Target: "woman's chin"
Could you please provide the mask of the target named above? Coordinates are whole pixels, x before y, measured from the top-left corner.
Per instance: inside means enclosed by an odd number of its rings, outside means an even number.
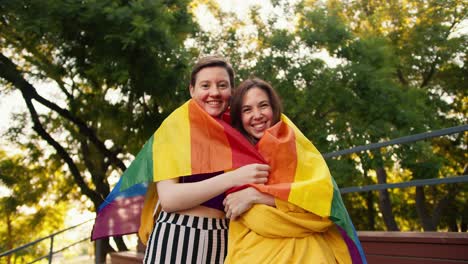
[[[218,108],[205,108],[205,110],[210,116],[215,117],[219,117],[224,111],[224,109]]]

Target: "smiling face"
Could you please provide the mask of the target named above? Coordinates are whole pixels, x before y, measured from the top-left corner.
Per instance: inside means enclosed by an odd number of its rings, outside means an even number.
[[[263,90],[257,87],[253,87],[246,92],[243,98],[242,102],[241,113],[242,125],[244,129],[249,135],[258,140],[264,135],[266,129],[272,126],[273,112],[271,104],[267,93]]]
[[[231,87],[229,74],[225,68],[216,66],[214,67],[207,67],[200,70],[196,75],[195,84],[190,86],[190,93],[192,98],[212,117],[218,117],[227,109],[231,95]]]

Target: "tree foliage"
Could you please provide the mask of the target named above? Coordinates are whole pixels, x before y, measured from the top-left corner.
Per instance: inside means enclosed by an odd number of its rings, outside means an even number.
[[[197,40],[202,51],[206,40],[228,43],[224,45],[211,44],[208,49],[223,53],[235,60],[240,78],[253,75],[269,80],[282,96],[286,112],[323,153],[458,125],[466,124],[466,79],[461,72],[466,73],[466,54],[467,36],[458,33],[467,8],[462,1],[386,1],[303,1],[293,5],[287,1],[274,1],[274,8],[282,10],[285,17],[290,17],[292,27],[277,26],[281,18],[272,14],[262,20],[261,7],[253,7],[249,14],[249,22],[226,18],[229,14],[223,13],[218,6],[211,7],[214,15],[225,30],[220,32],[201,34]],[[455,165],[453,161],[465,158],[459,152],[466,148],[466,137],[462,134],[435,140],[365,152],[328,161],[339,186],[352,186],[462,175],[467,164],[460,162]],[[466,204],[462,188],[453,185],[433,188],[418,188],[416,192],[386,191],[345,197],[353,217],[361,219],[363,212],[369,218],[357,225],[359,229],[423,230],[448,229],[447,225],[439,221],[441,214],[447,215],[447,202],[441,198],[453,189],[457,190],[449,204]],[[463,230],[464,220],[457,218],[458,227],[452,224],[451,230]],[[408,198],[416,201],[415,208],[404,207]],[[412,222],[405,220],[405,216],[394,216],[396,210],[404,211]],[[444,142],[444,155],[438,151],[440,142]],[[429,194],[425,194],[424,189],[430,189]],[[249,33],[244,33],[248,24]]]
[[[74,189],[74,184],[61,176],[58,163],[45,165],[43,161],[36,159],[38,150],[35,146],[29,145],[25,151],[31,156],[8,156],[4,151],[0,151],[0,185],[9,190],[10,195],[0,197],[0,251],[3,252],[30,242],[50,234],[63,227],[66,205],[63,198]],[[25,251],[21,251],[11,256],[7,256],[7,263],[28,262],[47,254],[48,245],[40,245]]]
[[[94,211],[110,190],[109,180],[126,168],[126,163],[168,114],[188,98],[187,82],[189,66],[199,54],[220,53],[229,58],[235,67],[238,81],[253,75],[269,81],[281,95],[286,113],[317,146],[324,153],[463,124],[467,121],[467,66],[466,62],[467,34],[460,33],[462,22],[466,20],[466,5],[460,0],[440,1],[415,0],[407,1],[272,1],[273,12],[264,14],[261,6],[252,6],[244,19],[226,11],[215,1],[151,1],[147,0],[123,1],[112,0],[94,1],[7,1],[0,2],[0,79],[3,84],[1,92],[20,90],[28,109],[23,122],[15,123],[9,131],[10,138],[18,143],[45,144],[50,155],[35,154],[45,162],[59,164],[54,167],[66,181],[75,183],[79,192],[91,199]],[[416,143],[357,153],[327,161],[340,187],[453,176],[466,174],[466,133]],[[352,218],[363,219],[355,224],[362,230],[466,230],[466,185],[442,186],[352,194],[344,196]],[[196,12],[201,8],[207,9],[212,20],[206,24]],[[47,83],[47,87],[38,86],[40,82]],[[66,198],[77,197],[71,193]]]
[[[187,93],[185,85],[187,62],[191,55],[183,50],[183,42],[188,34],[196,30],[186,1],[110,1],[1,1],[0,6],[0,42],[2,47],[0,55],[0,74],[5,84],[4,90],[19,89],[27,106],[33,133],[26,131],[31,142],[44,141],[56,154],[49,157],[67,165],[65,177],[75,182],[81,193],[88,196],[95,211],[110,191],[108,177],[126,169],[125,161],[136,152],[167,114],[185,100]],[[119,239],[117,244],[120,250],[127,248]],[[36,86],[40,82],[48,83],[46,88]],[[52,89],[57,91],[51,96],[46,93]],[[11,137],[15,138],[15,129],[11,129]],[[46,111],[39,111],[39,106],[45,107]]]

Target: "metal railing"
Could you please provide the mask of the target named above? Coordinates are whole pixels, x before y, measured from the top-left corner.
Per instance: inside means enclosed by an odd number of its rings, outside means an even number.
[[[48,254],[35,259],[28,263],[34,263],[43,259],[48,259],[48,264],[52,263],[53,255],[63,251],[78,244],[85,242],[90,240],[90,236],[75,242],[62,248],[58,250],[54,250],[54,238],[58,235],[81,226],[91,221],[94,221],[94,219],[89,219],[89,220],[56,232],[45,237],[40,238],[36,240],[13,249],[0,253],[0,258],[10,255],[33,246],[45,240],[50,239],[49,253]]]
[[[340,192],[341,194],[361,192],[389,189],[400,188],[404,188],[422,186],[438,185],[443,184],[459,183],[468,182],[468,175],[462,175],[460,176],[452,176],[444,178],[436,178],[410,181],[398,183],[394,183],[378,184],[362,186],[350,187],[340,188]]]
[[[387,141],[384,142],[374,143],[359,146],[344,150],[341,150],[329,153],[323,154],[324,159],[355,153],[367,150],[381,149],[380,148],[392,145],[399,145],[413,142],[427,139],[431,138],[444,136],[463,132],[468,131],[468,124],[459,126],[428,132],[402,137]]]
[[[402,137],[388,141],[359,146],[344,150],[341,150],[324,154],[322,155],[326,159],[351,154],[369,150],[374,150],[393,145],[399,145],[437,137],[460,133],[468,131],[468,124],[424,133],[423,133]],[[420,186],[456,183],[468,182],[468,175],[462,175],[458,176],[451,176],[443,178],[437,178],[409,181],[407,182],[395,183],[375,184],[371,185],[340,188],[340,192],[343,194],[357,192],[364,192],[378,190],[398,188],[403,188]]]

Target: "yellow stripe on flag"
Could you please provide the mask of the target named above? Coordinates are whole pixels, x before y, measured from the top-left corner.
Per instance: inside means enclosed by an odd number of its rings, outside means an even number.
[[[294,130],[296,141],[297,165],[294,181],[291,186],[291,191],[289,195],[288,201],[318,215],[324,217],[329,216],[331,211],[331,203],[333,196],[333,186],[331,180],[331,176],[327,165],[321,154],[319,152],[315,147],[290,120],[284,115],[282,115],[282,121]]]
[[[189,101],[174,111],[161,125],[154,135],[153,148],[153,176],[155,182],[159,181],[192,174],[191,169],[191,149],[189,115]]]

